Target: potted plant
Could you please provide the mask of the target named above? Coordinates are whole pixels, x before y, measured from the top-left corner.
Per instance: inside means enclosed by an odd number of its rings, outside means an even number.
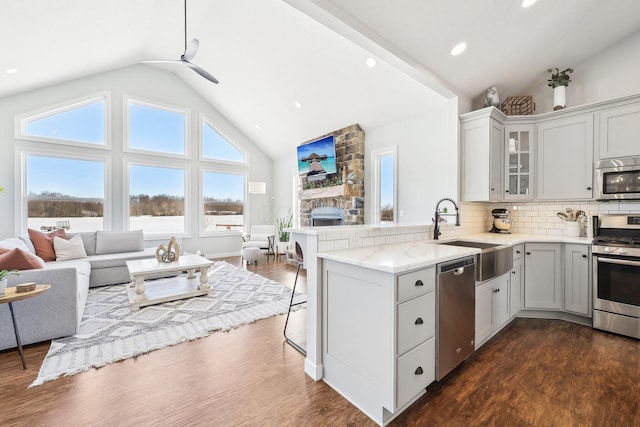
[[[566,88],[571,81],[569,74],[573,72],[573,68],[567,68],[561,71],[556,66],[555,70],[550,68],[547,72],[551,73],[551,77],[548,81],[548,86],[554,88],[554,110],[566,108]]]
[[[7,286],[7,278],[6,276],[13,274],[19,274],[17,270],[7,270],[5,269],[0,271],[0,297],[4,296]]]
[[[287,215],[276,220],[276,224],[278,231],[278,241],[276,244],[278,254],[284,253],[288,248],[289,237],[290,233],[283,230],[292,227],[293,223],[293,216],[290,210]]]

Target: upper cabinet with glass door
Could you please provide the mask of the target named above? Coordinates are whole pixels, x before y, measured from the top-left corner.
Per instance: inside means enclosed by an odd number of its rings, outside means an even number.
[[[516,126],[505,126],[505,200],[526,200],[533,199],[534,165],[533,140],[534,125],[518,125]]]

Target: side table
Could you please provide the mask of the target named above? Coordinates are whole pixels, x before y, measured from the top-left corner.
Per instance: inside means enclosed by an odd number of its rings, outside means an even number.
[[[26,369],[26,364],[20,339],[17,324],[14,313],[13,302],[19,301],[37,296],[50,288],[50,285],[46,284],[38,284],[34,290],[20,293],[16,292],[16,287],[7,287],[4,297],[0,297],[0,304],[8,303],[11,314],[18,351],[21,358],[23,369]]]

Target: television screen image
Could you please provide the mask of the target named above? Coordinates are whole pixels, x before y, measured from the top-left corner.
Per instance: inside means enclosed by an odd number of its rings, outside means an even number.
[[[299,173],[301,177],[306,177],[311,180],[317,180],[326,178],[326,175],[336,173],[337,169],[335,155],[335,149],[334,138],[332,135],[316,141],[303,145],[297,147]]]

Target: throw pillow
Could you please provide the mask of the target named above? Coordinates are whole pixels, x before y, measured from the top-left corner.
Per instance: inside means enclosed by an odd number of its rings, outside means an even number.
[[[45,267],[45,263],[42,259],[31,253],[18,248],[14,248],[6,252],[0,253],[0,270],[12,270],[16,269],[19,270],[40,269]]]
[[[46,261],[55,261],[56,257],[52,239],[56,236],[67,239],[66,233],[64,229],[57,230],[46,234],[32,229],[28,229],[28,233],[36,251],[36,255]]]
[[[134,230],[132,231],[124,231],[120,232],[112,231],[97,231],[96,238],[96,254],[107,254],[127,252],[144,251],[144,236],[142,230]]]
[[[66,240],[58,236],[54,236],[53,241],[56,257],[56,261],[73,260],[73,259],[86,258],[87,255],[81,235],[75,235],[68,240]]]
[[[26,245],[24,241],[17,237],[11,237],[0,241],[0,248],[4,249],[9,250],[16,248],[18,248],[25,251],[29,251],[29,247]]]

